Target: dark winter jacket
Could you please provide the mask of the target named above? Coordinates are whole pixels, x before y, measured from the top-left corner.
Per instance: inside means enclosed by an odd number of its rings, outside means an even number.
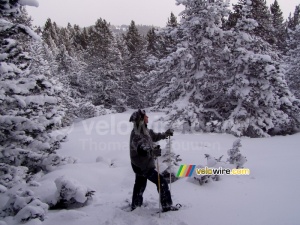
[[[163,133],[157,133],[153,132],[153,130],[147,128],[147,126],[143,123],[141,124],[140,125],[140,130],[135,124],[135,126],[131,133],[130,140],[130,153],[131,163],[140,169],[143,174],[147,173],[150,169],[154,169],[155,167],[155,163],[153,153],[154,143],[153,143],[165,138],[167,136]]]

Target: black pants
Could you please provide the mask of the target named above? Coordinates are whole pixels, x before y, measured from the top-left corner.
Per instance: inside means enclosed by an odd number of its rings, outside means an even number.
[[[156,184],[158,192],[159,191],[158,186],[158,173],[155,169],[151,169],[148,173],[145,174],[141,173],[141,169],[132,164],[133,171],[135,172],[136,176],[135,182],[133,190],[132,203],[131,205],[132,209],[142,206],[143,202],[143,194],[145,190],[147,183],[147,179]],[[161,204],[163,209],[170,207],[172,205],[172,201],[170,192],[168,186],[168,184],[164,178],[160,175],[161,198]]]

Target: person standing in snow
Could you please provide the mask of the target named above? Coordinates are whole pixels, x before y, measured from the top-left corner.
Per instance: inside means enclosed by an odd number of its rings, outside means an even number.
[[[158,191],[158,173],[155,169],[155,158],[161,156],[161,150],[159,145],[155,147],[154,143],[161,140],[173,135],[173,130],[169,129],[164,133],[156,133],[152,130],[147,128],[148,118],[144,110],[139,110],[135,112],[131,115],[130,120],[134,125],[130,138],[130,152],[131,164],[136,176],[133,192],[131,208],[133,210],[137,207],[142,206],[143,200],[143,193],[145,190],[148,180],[156,184]],[[160,178],[161,202],[163,212],[174,210],[178,209],[172,205],[172,201],[171,196],[169,189],[168,184],[161,174],[159,174]]]

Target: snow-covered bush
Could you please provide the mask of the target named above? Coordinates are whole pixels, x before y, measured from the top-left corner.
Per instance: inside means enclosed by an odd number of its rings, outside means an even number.
[[[76,163],[76,159],[75,159],[71,157],[63,157],[59,156],[56,154],[50,154],[46,157],[44,158],[42,164],[45,169],[43,170],[47,171],[51,171],[57,167],[63,165]]]
[[[213,175],[215,174],[210,175],[206,174],[207,175],[200,175],[195,172],[197,171],[194,171],[194,173],[192,177],[195,181],[198,181],[200,185],[202,185],[209,182],[210,181],[218,181],[220,180],[220,176],[218,175]],[[211,156],[208,154],[204,154],[207,161],[206,167],[211,168],[218,168],[224,166],[224,164],[221,160],[223,156],[219,157],[220,158],[215,158]],[[205,168],[204,166],[200,165],[199,165],[195,168],[201,169]]]
[[[77,181],[73,179],[62,176],[56,179],[55,182],[57,189],[55,202],[52,206],[51,204],[51,209],[64,208],[68,209],[71,208],[76,208],[85,206],[91,198],[94,193],[94,191],[87,187],[81,184]]]
[[[11,188],[16,185],[21,183],[25,183],[25,178],[26,180],[28,168],[20,166],[17,167],[9,165],[4,163],[0,163],[0,185],[2,185],[7,188]]]
[[[55,167],[66,164],[71,163],[75,163],[75,160],[69,157],[62,157],[58,155],[54,152],[55,153],[49,153],[40,151],[38,152],[34,152],[29,150],[19,149],[10,149],[8,148],[1,151],[0,154],[1,160],[0,158],[1,165],[0,169],[5,169],[7,174],[10,172],[14,173],[17,171],[25,171],[23,167],[18,169],[19,166],[23,165],[27,168],[26,172],[35,173],[42,171],[52,171]],[[17,168],[13,169],[12,167],[8,165],[13,165]],[[22,177],[19,174],[18,177]],[[4,166],[7,165],[7,167]],[[16,175],[11,175],[14,176]]]
[[[189,178],[190,182],[196,183],[200,183],[198,184],[202,185],[211,181],[219,181],[220,177],[219,175],[200,174],[197,174],[196,169],[193,173],[192,177]],[[197,165],[196,168],[199,169],[203,169],[206,167],[202,165]]]
[[[118,109],[114,108],[110,109],[105,108],[104,105],[99,105],[101,106],[96,106],[96,116],[107,115],[107,114],[111,114],[119,112],[123,112],[126,110],[122,110],[121,107]],[[117,111],[120,110],[122,111]]]
[[[176,176],[179,167],[179,163],[177,163],[183,160],[180,157],[180,155],[178,155],[170,148],[172,144],[172,140],[170,144],[169,140],[165,148],[163,149],[162,150],[162,155],[163,156],[159,157],[160,168],[160,172],[162,175],[166,180],[169,184],[171,178],[171,182],[174,182],[179,179]],[[171,149],[171,153],[170,151]]]
[[[240,147],[242,147],[241,143],[241,139],[236,139],[238,140],[234,141],[232,148],[227,151],[229,158],[226,160],[231,164],[235,164],[236,166],[236,168],[243,168],[243,166],[247,161],[246,157],[241,154],[240,151]]]
[[[34,199],[30,202],[24,207],[15,215],[15,219],[20,222],[23,222],[28,221],[34,219],[38,219],[42,221],[44,220],[48,209],[48,205],[42,202],[38,199]]]
[[[26,190],[20,189],[19,190],[13,193],[9,193],[9,199],[5,206],[3,208],[0,213],[0,217],[14,216],[15,219],[19,222],[23,222],[28,221],[32,219],[40,219],[42,222],[44,219],[48,209],[48,205],[42,202],[38,199],[34,197],[34,193],[30,190]]]
[[[85,102],[87,103],[81,103],[78,108],[76,115],[80,118],[86,118],[84,119],[95,117],[97,115],[97,111],[95,106],[90,102]]]

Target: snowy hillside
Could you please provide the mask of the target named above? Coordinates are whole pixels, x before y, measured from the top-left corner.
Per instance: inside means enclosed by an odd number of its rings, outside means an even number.
[[[300,133],[290,136],[259,139],[242,138],[242,147],[241,152],[247,157],[248,161],[244,166],[252,171],[249,176],[222,176],[220,181],[210,182],[201,186],[197,183],[189,182],[187,178],[182,178],[171,185],[173,203],[181,203],[184,207],[179,211],[162,214],[160,219],[155,213],[158,209],[158,196],[155,186],[149,181],[144,196],[144,206],[132,212],[127,212],[121,209],[127,206],[126,200],[130,201],[135,177],[130,165],[128,144],[131,125],[128,120],[132,111],[120,114],[103,116],[77,122],[70,129],[66,130],[69,134],[68,141],[63,144],[59,154],[66,156],[72,156],[78,158],[78,163],[62,166],[41,178],[39,187],[32,187],[33,191],[43,200],[51,198],[56,190],[54,180],[62,176],[76,180],[80,183],[96,191],[93,199],[88,206],[70,210],[50,210],[44,222],[33,220],[27,224],[55,224],[74,225],[91,224],[120,225],[124,224],[163,225],[167,224],[190,225],[196,224],[207,225],[249,225],[280,225],[284,224],[291,225],[299,224],[300,216],[298,212],[300,179],[297,173],[300,161],[299,142]],[[176,133],[172,138],[172,150],[181,155],[183,164],[201,164],[206,165],[205,152],[216,157],[224,155],[224,161],[227,157],[227,150],[231,148],[233,141],[237,139],[232,135],[212,134],[184,134]],[[150,127],[157,131],[164,131],[163,125],[153,121],[164,115],[160,113],[149,113]],[[6,218],[7,224],[16,224],[12,219]],[[161,140],[160,144],[164,146],[167,142]]]
[[[110,22],[103,18],[98,18],[93,26],[83,27],[69,23],[65,28],[49,17],[43,27],[33,27],[25,6],[38,6],[38,0],[0,0],[0,200],[0,225],[39,224],[67,224],[73,225],[92,224],[152,224],[263,225],[300,224],[300,216],[298,212],[300,179],[298,175],[300,123],[299,75],[300,67],[300,5],[296,5],[294,13],[285,21],[277,0],[268,7],[265,0],[240,0],[230,9],[228,0],[173,0],[184,8],[179,19],[172,12],[163,28],[150,27],[146,35],[140,33],[135,21],[131,21],[126,32],[120,35],[114,33]],[[144,172],[149,180],[161,182],[161,198],[164,212],[175,208],[177,202],[183,206],[178,212],[170,211],[159,217],[159,196],[154,185],[149,182],[144,196],[144,205],[131,212],[130,205],[135,177],[129,158],[129,141],[132,125],[129,120],[133,109],[151,109],[149,126],[155,131],[165,133],[156,135],[151,131],[135,132],[131,137],[131,160]],[[206,166],[227,169],[245,167],[250,174],[242,176],[217,176],[197,175],[195,168],[202,168]],[[146,180],[138,176],[134,191],[135,200],[132,208],[143,205],[140,191],[144,190]],[[171,207],[171,198],[164,179],[158,179],[152,155],[160,155],[158,163],[162,177],[175,182],[170,186],[174,207]],[[130,118],[137,129],[143,128],[148,119],[141,110]],[[159,146],[154,146],[151,140],[158,140],[172,136],[169,140],[160,141]],[[69,9],[74,8],[75,1],[67,3]],[[153,4],[157,9],[162,6]]]

